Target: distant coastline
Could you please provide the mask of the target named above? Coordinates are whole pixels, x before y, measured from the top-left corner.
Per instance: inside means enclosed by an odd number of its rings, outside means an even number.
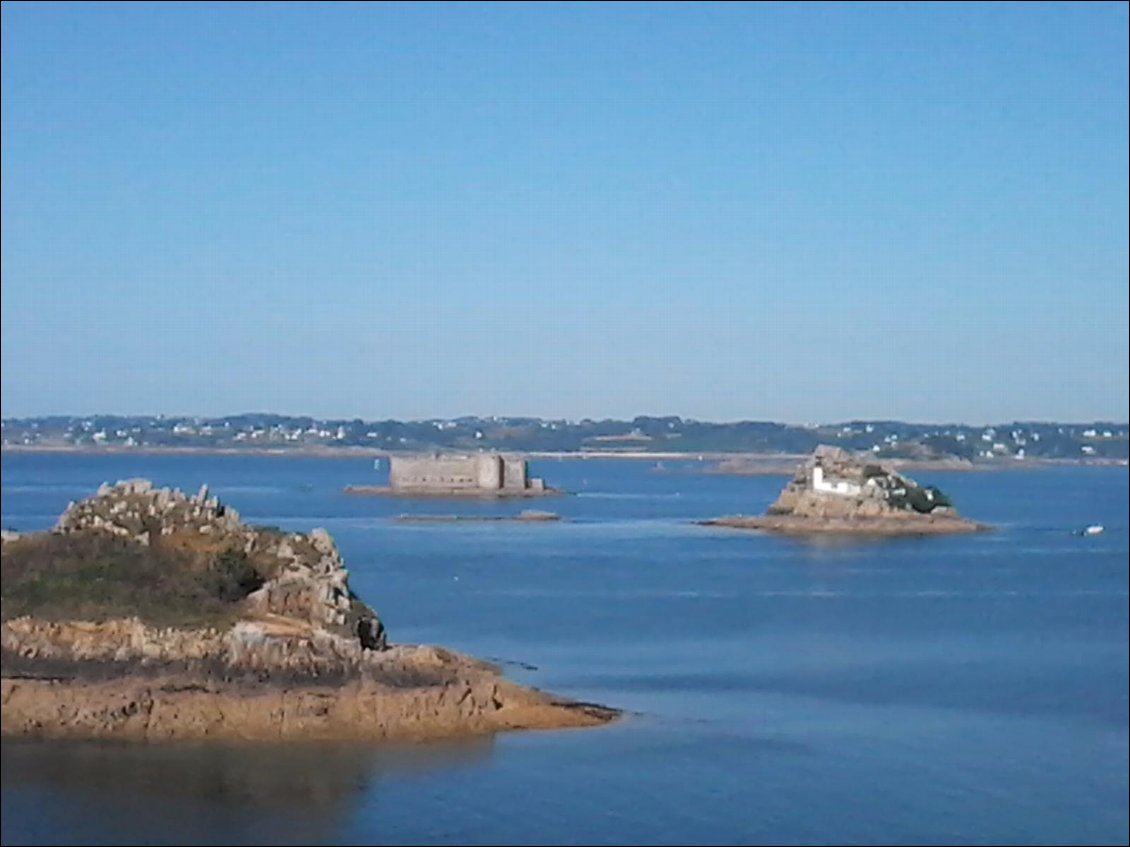
[[[343,459],[385,459],[394,455],[409,455],[420,451],[391,451],[387,449],[349,446],[253,447],[135,446],[17,445],[0,445],[0,454],[83,455],[188,455],[216,456],[307,457]],[[696,472],[729,475],[780,475],[788,473],[803,459],[803,455],[748,452],[659,452],[603,450],[555,451],[533,451],[515,450],[511,452],[533,459],[559,460],[572,459],[623,459],[643,461],[736,462],[748,461],[750,465],[722,468],[708,467]],[[884,459],[887,463],[907,469],[949,471],[996,471],[1033,469],[1063,466],[1130,467],[1130,459],[1102,457],[1054,458],[1032,457],[961,463],[950,459]]]
[[[111,446],[97,447],[85,445],[2,445],[0,454],[147,455],[179,455],[305,456],[310,457],[383,459],[396,455],[410,455],[430,452],[422,450],[391,451],[383,448],[318,446],[284,447],[225,447]],[[781,454],[765,454],[710,452],[662,452],[595,450],[569,451],[535,451],[515,450],[510,452],[533,459],[598,458],[614,458],[659,461],[673,460],[696,461],[719,461],[735,457],[750,456],[781,458]]]

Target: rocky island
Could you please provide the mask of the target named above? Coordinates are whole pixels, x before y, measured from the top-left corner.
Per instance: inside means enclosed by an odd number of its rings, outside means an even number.
[[[796,535],[854,535],[887,536],[958,534],[982,531],[989,528],[958,515],[947,496],[933,486],[923,486],[889,468],[836,447],[820,446],[799,468],[763,516],[729,516],[700,522],[706,525],[759,530]]]
[[[69,506],[52,531],[32,534],[4,533],[0,558],[0,704],[0,730],[5,735],[136,740],[224,739],[229,740],[417,740],[518,729],[596,726],[615,719],[617,710],[563,699],[507,681],[494,665],[438,647],[391,644],[378,616],[349,588],[347,571],[332,538],[323,529],[304,534],[250,526],[203,487],[195,496],[133,480],[102,486],[94,497]]]

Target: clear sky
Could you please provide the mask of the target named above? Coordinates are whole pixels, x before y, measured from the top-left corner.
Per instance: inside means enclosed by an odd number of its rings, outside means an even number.
[[[414,418],[496,414],[578,418],[674,414],[706,420],[836,421],[852,418],[963,421],[1128,419],[1128,7],[1127,3],[687,4],[2,3],[2,415],[275,411],[325,417]]]

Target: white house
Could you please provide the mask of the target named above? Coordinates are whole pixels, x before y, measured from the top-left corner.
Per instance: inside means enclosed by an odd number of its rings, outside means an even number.
[[[852,496],[859,495],[862,491],[862,486],[856,483],[845,480],[825,480],[822,467],[816,465],[812,471],[812,487],[816,492],[835,494],[845,496]]]

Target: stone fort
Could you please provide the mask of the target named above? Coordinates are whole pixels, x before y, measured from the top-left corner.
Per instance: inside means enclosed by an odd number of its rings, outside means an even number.
[[[434,494],[480,494],[504,496],[534,496],[549,492],[541,478],[529,478],[527,460],[494,453],[483,453],[471,455],[389,456],[389,486],[392,492]]]

